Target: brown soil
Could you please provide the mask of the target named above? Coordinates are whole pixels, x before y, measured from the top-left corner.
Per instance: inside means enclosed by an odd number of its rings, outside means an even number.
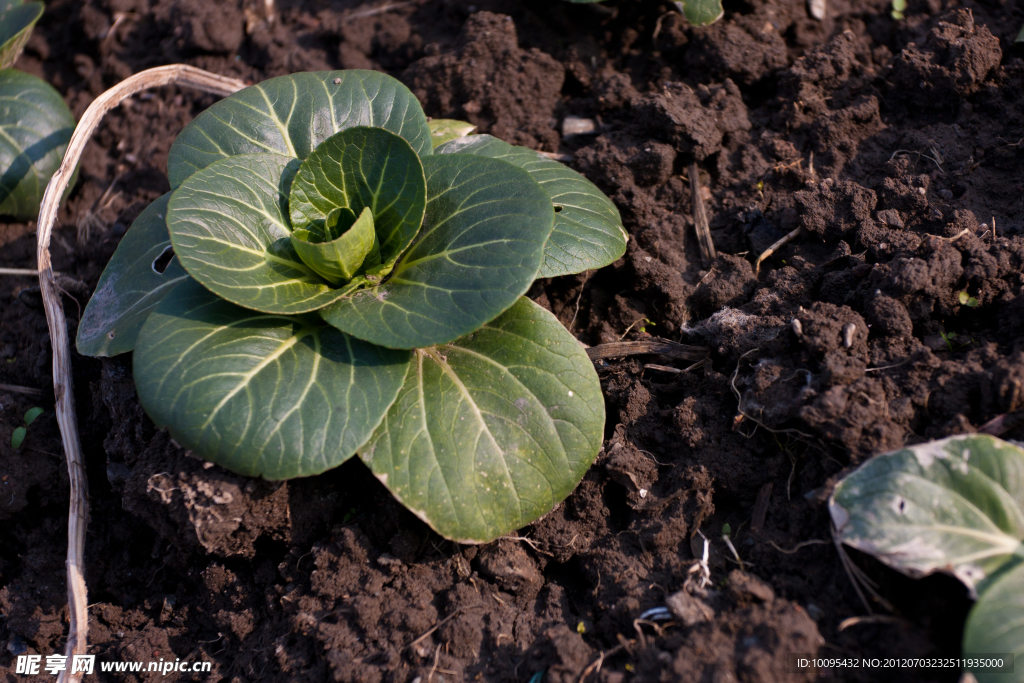
[[[1011,3],[921,0],[897,23],[884,0],[831,0],[825,21],[810,19],[803,0],[736,0],[718,25],[695,31],[662,1],[610,1],[604,6],[533,0],[420,0],[398,3],[279,1],[272,21],[258,0],[53,0],[18,66],[52,81],[78,115],[103,89],[148,66],[181,61],[253,81],[302,69],[380,68],[404,80],[423,99],[428,115],[464,118],[510,141],[564,154],[616,201],[631,235],[626,257],[601,272],[537,283],[531,293],[587,344],[655,335],[713,348],[711,365],[679,375],[645,367],[683,363],[653,356],[598,362],[609,414],[605,447],[578,490],[546,517],[512,537],[478,548],[443,541],[403,508],[356,461],[318,477],[277,484],[245,479],[193,459],[152,427],[135,400],[129,361],[74,358],[76,394],[93,506],[87,545],[91,651],[104,660],[194,659],[213,662],[208,681],[539,681],[575,681],[590,664],[588,681],[810,681],[811,675],[785,673],[786,652],[858,656],[956,656],[969,598],[958,582],[941,576],[913,582],[854,552],[853,559],[877,584],[895,619],[840,628],[844,618],[866,614],[829,538],[827,493],[846,468],[904,443],[972,431],[996,416],[1024,414],[1024,187],[1021,182],[1024,64],[1013,40],[1024,14]],[[42,398],[0,391],[0,666],[9,671],[16,655],[60,651],[66,628],[64,568],[68,482],[52,407],[50,352],[40,296],[31,279],[5,278],[0,304],[0,382],[43,389]],[[79,183],[62,213],[52,246],[71,328],[120,236],[147,203],[166,190],[165,163],[172,137],[213,99],[170,88],[135,98],[109,115],[85,153]],[[719,259],[704,271],[692,227],[688,169],[697,162]],[[698,530],[711,539],[712,592],[701,606],[676,596],[702,548]],[[34,265],[33,225],[0,224],[4,267]],[[957,671],[832,671],[836,679],[954,681]],[[599,135],[563,139],[558,130],[567,114],[595,118]],[[16,452],[9,435],[33,404],[48,408]],[[797,226],[803,235],[753,270],[756,254]],[[672,625],[637,623],[644,610],[668,604],[677,614]],[[726,522],[745,566],[740,570],[720,539]],[[977,308],[958,303],[962,291],[978,299]]]

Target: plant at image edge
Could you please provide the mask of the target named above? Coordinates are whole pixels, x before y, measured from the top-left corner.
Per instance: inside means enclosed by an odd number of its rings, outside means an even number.
[[[698,26],[707,26],[714,23],[723,16],[724,10],[721,0],[678,0],[673,3],[679,11],[683,14],[691,25]],[[568,2],[578,4],[590,4],[599,2],[603,0],[567,0]]]
[[[1018,683],[1024,680],[1024,542],[1024,449],[987,435],[972,434],[914,445],[893,453],[876,456],[839,482],[829,502],[831,517],[842,542],[867,553],[895,569],[916,578],[939,571],[954,574],[977,598],[964,627],[962,650],[964,657],[1013,653],[1013,671],[1003,672],[969,667],[979,683]]]
[[[20,54],[44,8],[42,1],[24,3],[20,0],[0,0],[0,214],[23,220],[35,218],[47,183],[60,164],[75,126],[74,118],[58,92],[43,80],[11,68]]]
[[[603,267],[624,253],[626,236],[614,204],[580,174],[537,153],[485,135],[450,138],[451,122],[434,132],[410,90],[384,74],[356,70],[296,74],[264,81],[216,103],[185,127],[171,147],[167,169],[172,190],[145,209],[119,243],[82,317],[76,345],[84,355],[110,356],[134,350],[133,369],[139,401],[155,423],[200,456],[241,474],[280,480],[324,472],[358,454],[401,503],[447,538],[465,542],[485,542],[541,517],[573,490],[593,460],[603,439],[604,409],[598,378],[582,346],[549,313],[522,296],[536,279]]]

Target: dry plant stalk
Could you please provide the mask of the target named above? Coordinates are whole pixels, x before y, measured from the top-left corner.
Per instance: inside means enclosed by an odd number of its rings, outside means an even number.
[[[710,231],[707,215],[701,192],[699,177],[699,170],[696,163],[692,163],[690,167],[690,183],[693,207],[693,218],[700,248],[703,268],[707,269],[711,267],[717,257],[716,251]]]
[[[82,679],[82,673],[71,673],[71,657],[86,653],[88,624],[86,586],[84,579],[84,546],[88,515],[87,480],[82,455],[74,404],[68,332],[61,300],[52,269],[49,245],[61,198],[68,185],[86,144],[107,112],[140,91],[172,84],[189,87],[211,94],[227,96],[245,87],[243,82],[184,65],[171,65],[148,69],[129,78],[99,96],[84,113],[72,136],[62,163],[48,184],[42,202],[37,224],[37,253],[38,273],[53,352],[53,376],[57,418],[67,462],[70,485],[70,501],[66,566],[70,624],[65,653],[69,659],[68,669],[60,673],[58,683],[76,683]]]
[[[606,343],[587,348],[588,357],[592,360],[639,355],[654,354],[663,355],[682,360],[697,361],[704,361],[711,350],[707,347],[688,345],[662,339],[653,338],[648,340]]]
[[[795,229],[774,243],[759,256],[755,263],[755,276],[759,275],[759,271],[761,263],[783,246],[789,242],[797,238],[803,230],[802,226]]]

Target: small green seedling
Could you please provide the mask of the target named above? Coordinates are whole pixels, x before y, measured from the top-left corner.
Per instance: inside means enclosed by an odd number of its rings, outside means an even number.
[[[61,161],[75,126],[75,121],[60,95],[54,88],[39,78],[10,68],[17,59],[44,9],[43,3],[18,0],[0,0],[0,99],[4,103],[0,110],[0,214],[24,220],[36,217],[45,188]]]
[[[745,566],[731,539],[731,525],[725,522],[722,527],[722,539],[726,544],[730,550],[737,564],[740,566],[741,570],[745,570]]]
[[[979,302],[977,298],[970,296],[967,291],[962,291],[958,293],[958,300],[960,304],[971,308],[975,308],[979,306]]]
[[[721,0],[683,0],[674,2],[675,6],[686,18],[689,23],[695,26],[705,26],[715,23],[723,16],[724,12]],[[568,2],[579,4],[589,4],[598,2],[602,0],[568,0]],[[904,2],[906,0],[895,0]]]
[[[27,434],[27,429],[39,416],[43,414],[44,409],[39,407],[33,407],[26,412],[24,416],[24,426],[19,426],[12,432],[11,443],[13,449],[19,450]]]
[[[597,375],[582,346],[546,311],[523,296],[536,277],[552,277],[602,267],[623,255],[627,237],[614,204],[585,178],[556,161],[449,121],[428,121],[414,95],[398,81],[380,73],[358,70],[296,74],[264,81],[216,103],[185,127],[169,151],[168,174],[172,190],[145,209],[122,240],[100,280],[79,326],[77,347],[85,355],[110,356],[134,350],[133,370],[139,402],[155,423],[196,454],[241,474],[277,480],[321,473],[357,455],[400,502],[446,537],[463,542],[485,542],[539,518],[570,493],[592,462],[603,440],[604,404]]]
[[[966,660],[980,654],[988,660],[998,653],[1012,653],[1017,661],[1015,670],[1008,659],[1001,671],[995,667],[976,668],[968,666],[979,683],[1019,683],[1024,680],[1024,669],[1019,664],[1024,654],[1024,452],[1020,447],[987,435],[972,434],[919,444],[869,460],[839,483],[829,501],[830,515],[842,542],[871,555],[895,569],[915,578],[942,571],[960,579],[978,600],[967,617],[961,649]]]
[[[904,12],[907,10],[907,4],[906,0],[892,0],[891,5],[892,8],[890,14],[893,19],[899,21],[905,18]]]
[[[969,345],[973,342],[972,338],[965,341],[957,341],[960,337],[956,332],[950,332],[940,331],[940,335],[950,351],[956,351]]]

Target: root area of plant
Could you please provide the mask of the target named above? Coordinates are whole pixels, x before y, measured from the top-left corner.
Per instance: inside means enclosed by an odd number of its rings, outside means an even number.
[[[788,671],[787,653],[880,657],[956,657],[970,597],[951,577],[910,580],[851,550],[850,559],[876,587],[863,604],[831,540],[826,503],[832,484],[853,465],[907,443],[977,430],[996,417],[1004,438],[1024,439],[1024,321],[1023,54],[1012,42],[1024,16],[1013,4],[927,0],[895,22],[885,1],[831,2],[823,22],[810,18],[803,0],[733,2],[719,24],[694,30],[665,1],[610,2],[602,6],[538,1],[282,2],[171,0],[54,0],[17,65],[54,83],[78,116],[105,88],[146,67],[179,61],[250,81],[307,69],[382,69],[409,84],[431,116],[463,119],[510,142],[562,155],[616,201],[631,237],[626,256],[605,270],[536,284],[529,294],[589,345],[656,337],[712,349],[704,366],[663,356],[635,356],[597,361],[608,412],[605,446],[578,490],[546,517],[512,537],[479,547],[447,543],[399,505],[357,460],[321,476],[282,483],[245,479],[193,458],[151,425],[135,398],[130,359],[74,359],[76,399],[92,498],[87,557],[91,651],[102,661],[211,661],[210,681],[533,681],[677,681],[810,681],[814,674]],[[0,383],[43,390],[41,397],[0,389],[0,674],[10,682],[16,655],[60,653],[66,628],[64,563],[68,480],[55,419],[47,328],[36,280],[4,276],[0,290]],[[60,215],[51,249],[72,333],[102,268],[132,220],[169,186],[164,173],[170,141],[213,98],[168,88],[134,97],[108,116],[84,155],[77,185]],[[702,534],[709,540],[710,614],[637,621],[646,610],[671,604],[703,552]],[[0,225],[3,267],[34,267],[34,223]],[[956,681],[957,670],[833,670],[839,681]],[[693,162],[718,257],[705,268],[694,231],[690,171]],[[9,441],[27,409],[46,407],[17,451]],[[594,134],[562,136],[568,115],[593,120]],[[796,227],[800,234],[754,269],[757,256]],[[124,673],[97,675],[99,681],[157,680]],[[735,556],[721,537],[728,523]],[[160,680],[201,680],[175,672]]]

